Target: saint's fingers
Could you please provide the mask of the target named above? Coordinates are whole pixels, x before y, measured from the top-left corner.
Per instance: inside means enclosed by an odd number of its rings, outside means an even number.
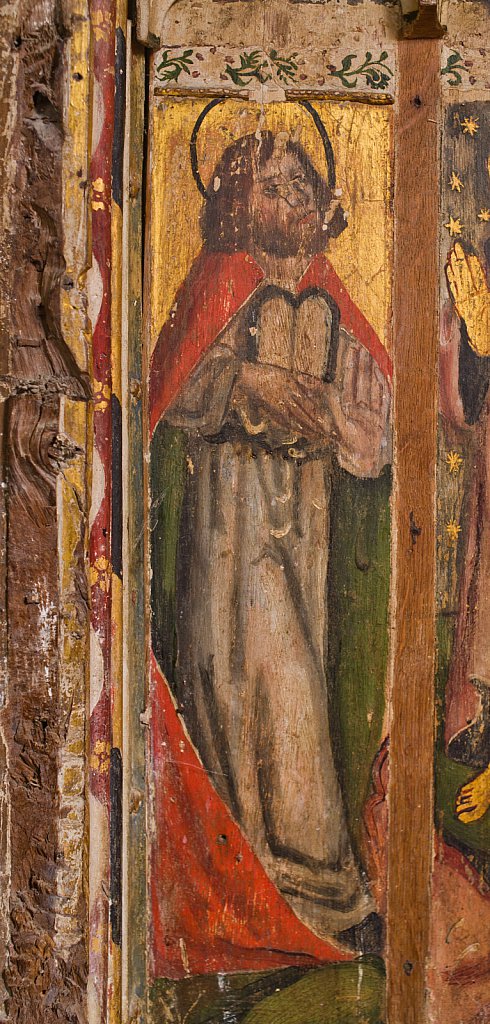
[[[479,293],[486,290],[487,286],[485,274],[482,264],[476,255],[468,256],[468,265],[472,280],[475,293]]]
[[[454,254],[451,259],[451,268],[454,274],[458,279],[458,289],[463,295],[468,296],[475,293],[478,288],[478,275],[479,261],[474,255],[466,253],[458,243],[454,250]]]
[[[467,259],[467,255],[460,243],[456,243],[449,255],[448,260],[453,270],[457,274],[464,266]]]
[[[375,377],[373,377],[371,389],[371,409],[380,419],[384,419],[383,412],[383,402],[385,389],[382,383]]]
[[[321,429],[321,415],[314,402],[307,396],[296,393],[292,399],[291,404],[291,411],[297,422],[303,427],[317,434]]]
[[[455,303],[457,303],[459,296],[460,287],[459,286],[459,277],[456,276],[450,264],[446,265],[446,276],[450,293]]]
[[[358,372],[356,386],[356,400],[359,405],[369,408],[371,405],[371,392],[373,365],[374,361],[371,355],[364,347],[360,347],[358,358]]]
[[[467,794],[465,795],[461,794],[457,799],[457,804],[458,806],[468,804],[474,799],[472,794]]]
[[[473,283],[466,260],[458,260],[454,259],[451,263],[450,268],[454,286],[457,293],[457,299],[460,300],[467,296],[468,292],[473,288]]]
[[[358,346],[350,345],[345,359],[343,379],[341,385],[342,401],[345,408],[348,408],[356,403],[357,393],[357,386],[359,363],[359,351]]]
[[[335,378],[338,384],[341,386],[343,379],[348,357],[348,353],[351,347],[351,343],[346,338],[344,334],[340,332],[339,337],[337,353]]]

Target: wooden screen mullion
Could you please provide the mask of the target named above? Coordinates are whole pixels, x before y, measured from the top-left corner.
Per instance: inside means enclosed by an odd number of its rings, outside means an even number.
[[[434,781],[433,774],[435,622],[435,513],[439,278],[438,266],[440,43],[436,40],[406,40],[399,43],[399,84],[394,143],[395,178],[394,347],[394,446],[392,634],[393,650],[392,710],[390,748],[388,887],[388,1019],[391,1024],[421,1024],[426,1018],[426,986],[425,973],[429,944],[430,884],[432,862]]]

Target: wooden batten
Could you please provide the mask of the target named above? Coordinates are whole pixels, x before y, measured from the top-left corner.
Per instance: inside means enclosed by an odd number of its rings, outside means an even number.
[[[428,955],[433,818],[433,773],[435,634],[435,481],[439,327],[438,323],[439,273],[438,265],[439,107],[440,44],[436,41],[422,40],[399,43],[399,85],[395,133],[395,242],[393,335],[394,339],[394,451],[392,625],[392,677],[390,747],[388,908],[388,1018],[391,1024],[419,1024],[426,1019],[426,963]]]

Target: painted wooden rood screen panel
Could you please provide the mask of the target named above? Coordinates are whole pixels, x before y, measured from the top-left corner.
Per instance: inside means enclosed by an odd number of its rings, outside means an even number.
[[[304,1021],[327,999],[339,1021],[352,1001],[368,1020],[381,1018],[384,998],[383,868],[377,807],[383,796],[390,559],[391,417],[390,328],[393,224],[390,206],[394,57],[379,46],[378,60],[366,49],[359,60],[341,58],[331,92],[322,96],[322,55],[266,52],[255,47],[231,56],[223,48],[160,50],[155,57],[155,88],[151,119],[148,255],[151,592],[151,736],[150,951],[153,1016],[158,1021],[172,1004],[177,1020],[267,1020],[290,1009]],[[199,90],[185,94],[178,87],[187,74],[199,76]],[[354,86],[356,102],[340,102]],[[226,78],[232,89],[212,87]]]
[[[435,1021],[474,1024],[490,1020],[487,808],[490,802],[486,660],[486,411],[489,357],[485,234],[488,224],[488,140],[485,61],[474,26],[468,56],[453,44],[463,29],[449,3],[447,38],[397,41],[400,14],[391,6],[374,4],[270,6],[250,2],[230,5],[203,5],[199,14],[180,1],[163,21],[162,44],[151,59],[148,111],[143,362],[149,381],[142,422],[129,436],[135,460],[146,450],[145,473],[136,473],[132,507],[143,520],[129,529],[147,537],[148,572],[130,564],[128,573],[146,593],[147,669],[134,665],[146,750],[135,754],[138,801],[147,816],[127,835],[127,1006],[153,1023],[238,1024]],[[134,616],[141,650],[145,632]],[[139,938],[131,940],[132,908]]]

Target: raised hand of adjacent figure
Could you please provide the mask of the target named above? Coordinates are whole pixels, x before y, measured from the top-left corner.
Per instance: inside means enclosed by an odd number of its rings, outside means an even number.
[[[465,823],[469,823],[477,821],[486,813],[490,806],[490,766],[475,778],[461,787],[457,795],[456,801],[455,812],[458,818]]]
[[[448,288],[458,315],[465,322],[468,334],[469,343],[477,355],[484,356],[490,355],[490,293],[487,283],[484,269],[478,257],[474,254],[466,252],[458,241],[450,252],[446,266],[446,273]]]

